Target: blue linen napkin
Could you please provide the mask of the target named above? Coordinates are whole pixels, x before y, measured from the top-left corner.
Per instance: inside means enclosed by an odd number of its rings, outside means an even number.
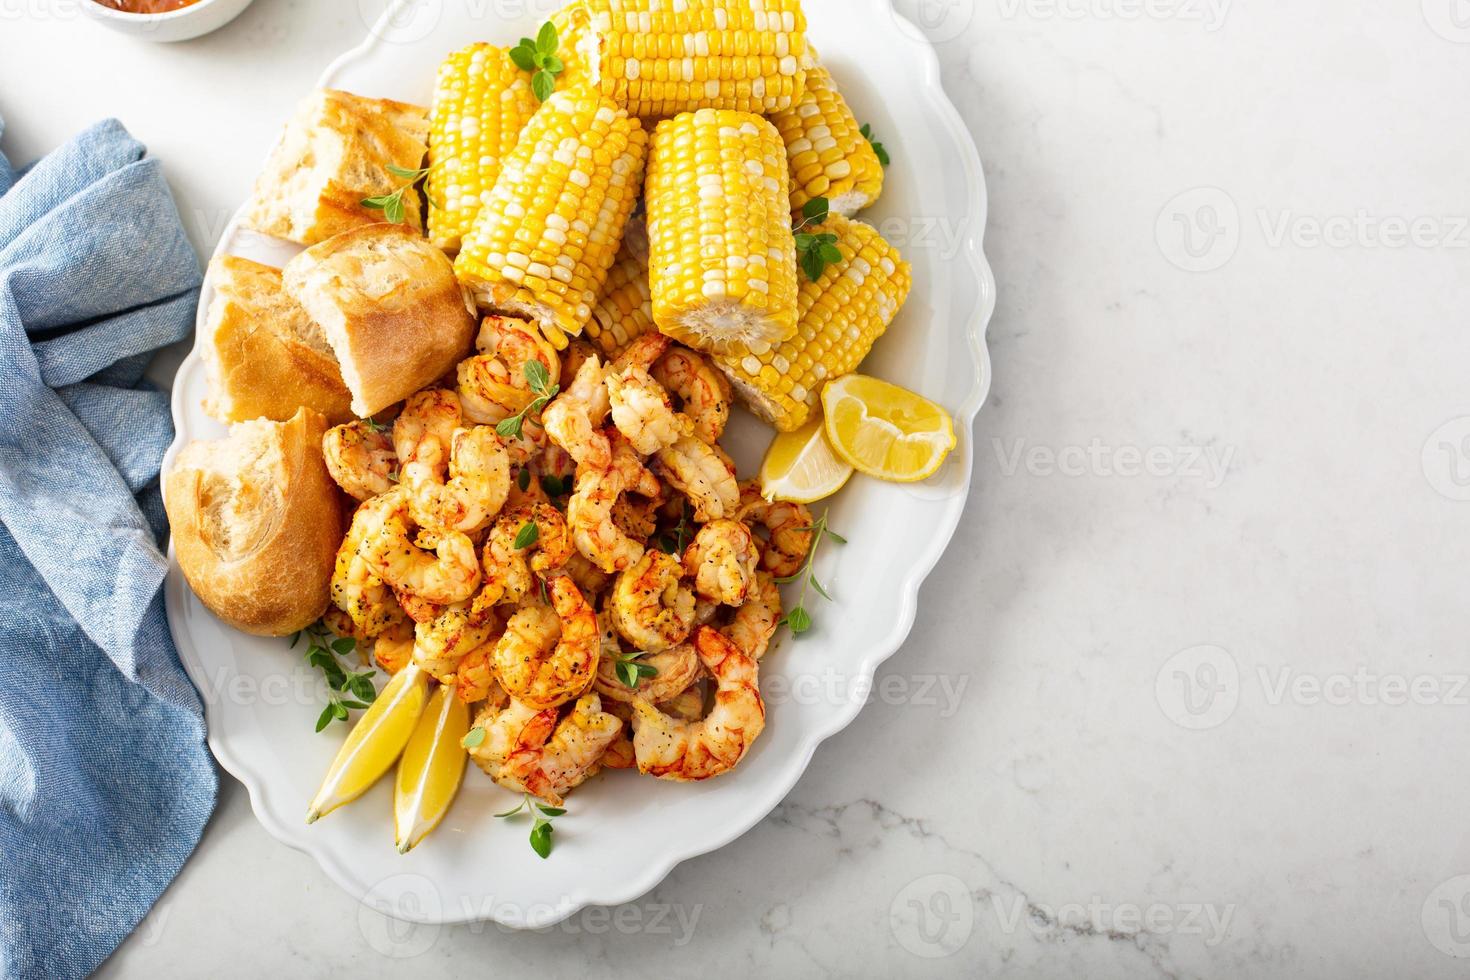
[[[167,529],[159,489],[160,458],[174,435],[166,396],[142,379],[152,352],[189,335],[202,276],[157,161],[115,120],[94,126],[22,173],[0,156],[0,773],[0,978],[80,977],[92,972],[141,921],[195,846],[214,805],[218,779],[206,746],[200,700],[181,667],[166,624],[161,589],[168,563],[159,546]]]

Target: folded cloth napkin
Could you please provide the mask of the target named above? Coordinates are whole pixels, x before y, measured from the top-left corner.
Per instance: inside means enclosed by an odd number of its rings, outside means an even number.
[[[91,972],[141,921],[194,848],[213,807],[218,780],[205,744],[200,700],[182,670],[165,619],[161,590],[167,563],[160,547],[166,528],[159,489],[160,460],[173,435],[167,398],[142,379],[152,351],[188,336],[202,275],[158,165],[116,120],[98,124],[25,171],[17,172],[0,156],[0,772],[0,977],[81,977]]]

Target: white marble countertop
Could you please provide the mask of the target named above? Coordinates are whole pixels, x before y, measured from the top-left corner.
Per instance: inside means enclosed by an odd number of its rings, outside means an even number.
[[[907,647],[881,670],[896,692],[819,750],[810,771],[777,813],[725,850],[687,863],[635,906],[584,913],[545,934],[397,925],[339,893],[310,860],[270,840],[229,778],[199,851],[144,925],[103,968],[103,976],[250,975],[739,975],[1314,978],[1463,976],[1470,949],[1470,783],[1462,777],[1470,691],[1463,590],[1470,587],[1470,223],[1464,98],[1470,78],[1470,29],[1462,0],[1236,0],[901,0],[939,39],[946,83],[987,161],[992,209],[987,243],[1001,289],[994,325],[995,394],[978,421],[975,494],[953,546],[922,594],[920,621]],[[123,39],[78,16],[75,0],[0,2],[0,101],[6,153],[26,161],[96,118],[115,113],[163,159],[196,245],[207,254],[288,109],[331,57],[361,37],[360,3],[259,0],[236,23],[201,41],[165,48]]]

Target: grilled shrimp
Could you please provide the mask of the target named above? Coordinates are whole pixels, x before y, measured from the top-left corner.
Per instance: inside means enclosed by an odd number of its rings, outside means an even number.
[[[692,421],[695,435],[706,443],[715,444],[723,434],[728,423],[733,397],[731,385],[725,375],[700,354],[680,346],[673,346],[652,367],[650,374],[677,402],[676,408]]]
[[[489,316],[484,319],[476,341],[479,354],[460,363],[457,371],[458,391],[466,416],[480,424],[493,425],[521,412],[537,398],[526,375],[526,365],[538,361],[546,370],[549,385],[557,384],[561,375],[561,361],[557,352],[533,323],[509,317]]]
[[[656,331],[652,331],[638,337],[622,351],[612,364],[612,370],[617,374],[634,367],[646,370],[652,367],[657,361],[673,345],[670,338]]]
[[[412,662],[415,642],[414,631],[405,624],[391,628],[374,641],[373,658],[377,665],[389,675],[395,675]]]
[[[501,624],[494,616],[487,616],[475,610],[466,602],[447,607],[435,621],[416,626],[413,653],[413,661],[443,683],[453,684],[462,663],[477,650],[494,641],[499,635]]]
[[[466,601],[474,595],[481,582],[481,569],[474,545],[469,537],[459,532],[422,537],[417,542],[410,534],[403,516],[395,515],[387,518],[375,535],[365,542],[360,553],[375,574],[394,587],[430,602],[449,605]],[[435,553],[431,554],[419,547],[420,543],[433,545]]]
[[[456,430],[462,426],[461,402],[455,393],[444,389],[429,389],[410,396],[394,425],[393,440],[400,467],[400,479],[403,484],[411,486],[426,482],[443,482],[450,461],[452,441]]]
[[[518,604],[535,590],[535,577],[565,564],[575,552],[570,533],[562,514],[550,503],[540,503],[508,511],[497,521],[490,534],[483,553],[484,579],[484,601],[490,604],[506,603]],[[526,525],[535,527],[535,540],[519,549],[515,544]]]
[[[404,613],[389,586],[379,577],[361,553],[366,543],[378,534],[389,518],[404,511],[407,505],[406,489],[395,489],[361,505],[354,515],[349,531],[338,551],[330,590],[333,603],[350,617],[359,635],[372,638],[405,621]]]
[[[657,452],[658,469],[668,483],[687,497],[694,506],[696,520],[702,523],[733,516],[739,505],[740,493],[734,468],[726,457],[714,447],[691,435],[680,437],[672,446]]]
[[[673,445],[683,436],[693,431],[689,421],[675,413],[663,388],[642,367],[632,366],[620,372],[608,374],[605,381],[609,396],[613,423],[639,454],[650,456]]]
[[[605,468],[586,466],[579,468],[575,491],[568,505],[568,519],[578,551],[603,571],[611,573],[628,568],[642,557],[646,546],[627,535],[613,518],[616,501],[625,493],[636,493],[643,496],[657,497],[662,489],[630,448],[619,439],[610,465]]]
[[[705,683],[701,664],[701,672],[689,686],[675,697],[657,705],[661,712],[681,721],[690,722],[698,721],[705,714]]]
[[[366,420],[358,420],[330,429],[323,439],[323,453],[328,470],[334,481],[347,493],[361,502],[390,491],[394,488],[393,474],[398,464],[392,441],[385,431]]]
[[[595,689],[610,701],[628,703],[641,699],[658,704],[674,699],[698,679],[702,668],[699,658],[692,644],[682,643],[665,651],[640,657],[638,663],[654,668],[658,673],[654,676],[643,678],[636,688],[628,688],[616,674],[616,656],[604,655],[599,663]]]
[[[577,697],[590,686],[595,676],[600,647],[598,628],[595,612],[569,577],[560,574],[548,583],[552,607],[535,602],[524,603],[511,617],[504,634],[496,646],[493,657],[499,680],[512,697],[534,708],[553,708]]]
[[[582,364],[569,387],[548,405],[542,413],[542,422],[551,441],[564,450],[580,465],[602,468],[609,466],[611,451],[607,437],[600,429],[610,410],[610,402],[604,380],[605,370],[599,358],[594,354]]]
[[[492,615],[489,621],[494,624],[491,638],[467,654],[460,662],[455,674],[456,695],[464,704],[474,704],[491,697],[498,687],[493,662],[494,649],[504,628],[502,623]]]
[[[724,605],[739,607],[745,602],[753,585],[760,558],[753,534],[744,523],[722,519],[703,525],[683,555],[684,574],[694,580],[695,589],[700,597]]]
[[[735,611],[727,625],[720,627],[720,632],[747,656],[758,662],[766,653],[783,615],[782,596],[773,576],[766,571],[756,572],[754,583],[745,603]]]
[[[695,600],[692,592],[681,584],[682,566],[678,559],[659,551],[649,550],[636,563],[620,574],[614,586],[609,610],[613,624],[624,638],[638,649],[650,652],[661,652],[685,641],[693,627]]]
[[[764,728],[765,708],[758,689],[758,665],[716,630],[703,626],[695,634],[695,646],[701,661],[714,679],[717,690],[714,707],[702,721],[682,722],[671,718],[646,700],[635,701],[633,722],[635,751],[640,771],[666,780],[695,781],[719,776],[736,767]]]
[[[567,561],[563,569],[585,595],[598,595],[605,591],[612,577],[610,573],[604,572],[578,551],[573,553]]]
[[[763,529],[766,533],[766,539],[762,548],[761,567],[778,578],[788,578],[798,573],[805,562],[812,540],[814,523],[810,512],[804,505],[779,501],[767,501],[762,497],[758,481],[750,481],[740,487],[740,506],[734,516],[755,529]]]
[[[567,378],[574,378],[584,363],[591,358],[598,355],[596,347],[586,339],[575,338],[570,341],[568,346],[561,354],[561,376]]]
[[[417,524],[435,533],[459,532],[472,535],[485,528],[505,504],[510,491],[510,457],[503,442],[491,426],[477,426],[471,429],[456,431],[453,436],[448,484],[421,482],[412,489],[412,514]]]
[[[513,699],[504,708],[489,704],[476,719],[475,725],[487,733],[480,745],[470,751],[471,758],[504,789],[531,793],[552,806],[562,806],[563,796],[596,772],[601,758],[623,729],[623,721],[602,710],[601,701],[594,692],[581,697],[570,712],[558,722],[556,709],[538,710]]]

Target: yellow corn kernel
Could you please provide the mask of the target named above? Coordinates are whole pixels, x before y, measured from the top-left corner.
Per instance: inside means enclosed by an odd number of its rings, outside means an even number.
[[[618,258],[610,272],[602,293],[583,335],[593,342],[606,360],[614,360],[637,338],[655,329],[649,280],[647,232],[642,221],[636,217],[630,222]]]
[[[469,232],[500,172],[502,160],[515,146],[521,132],[539,105],[532,92],[530,73],[518,69],[503,50],[487,43],[475,43],[450,55],[438,69],[430,123],[426,195],[429,201],[428,236],[434,244],[452,254],[459,250],[463,236]]]
[[[724,353],[766,349],[796,334],[798,290],[795,245],[789,214],[790,177],[781,136],[767,120],[746,112],[706,109],[682,114],[658,124],[651,149],[646,197],[654,320],[662,332],[692,347]]]
[[[856,370],[900,310],[912,285],[912,271],[897,251],[870,226],[833,214],[816,231],[835,234],[844,260],[828,265],[817,282],[803,280],[799,302],[801,320],[796,336],[762,353],[717,356],[715,360],[750,409],[781,431],[794,431],[804,424],[819,401],[822,387],[829,381]]]
[[[610,101],[584,89],[555,92],[532,117],[515,149],[506,157],[499,177],[455,263],[457,276],[487,311],[535,320],[548,340],[560,350],[587,325],[615,258],[642,182],[649,138],[640,123]]]
[[[572,40],[559,48],[574,79],[596,87],[642,119],[666,117],[703,108],[727,109],[769,114],[792,107],[804,93],[807,61],[806,21],[799,0],[581,0],[552,19]]]
[[[814,64],[808,67],[806,94],[797,105],[772,117],[772,122],[782,134],[790,164],[793,185],[791,203],[793,213],[799,214],[806,203],[814,198],[827,198],[831,211],[849,217],[876,201],[881,193],[885,173],[878,156],[826,68]]]

